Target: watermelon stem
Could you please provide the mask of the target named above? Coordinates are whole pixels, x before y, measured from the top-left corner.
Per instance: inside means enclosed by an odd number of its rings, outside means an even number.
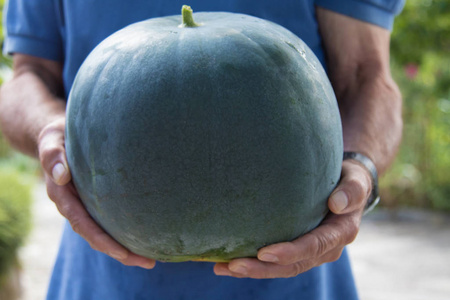
[[[197,27],[201,25],[197,23],[196,23],[193,18],[193,11],[191,7],[187,5],[183,5],[182,8],[182,22],[181,27]]]

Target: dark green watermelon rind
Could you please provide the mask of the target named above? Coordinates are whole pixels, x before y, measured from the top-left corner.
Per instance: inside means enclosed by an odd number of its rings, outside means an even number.
[[[67,155],[74,183],[86,208],[96,221],[115,239],[137,254],[164,261],[206,260],[225,261],[237,257],[253,257],[261,247],[278,242],[291,240],[311,230],[319,224],[327,213],[327,199],[339,180],[342,161],[342,131],[336,100],[324,70],[310,49],[290,32],[272,23],[244,15],[199,13],[195,18],[205,26],[194,28],[178,28],[179,18],[154,19],[125,28],[93,51],[81,68],[69,97],[66,136]],[[221,26],[216,20],[224,20]]]

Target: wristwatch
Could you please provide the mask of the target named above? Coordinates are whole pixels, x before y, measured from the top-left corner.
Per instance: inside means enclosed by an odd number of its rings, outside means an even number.
[[[368,170],[371,176],[372,182],[372,190],[364,209],[364,215],[371,211],[378,203],[380,199],[378,187],[378,174],[375,166],[371,159],[364,155],[356,152],[344,152],[343,159],[344,160],[350,159],[354,160],[358,162]]]

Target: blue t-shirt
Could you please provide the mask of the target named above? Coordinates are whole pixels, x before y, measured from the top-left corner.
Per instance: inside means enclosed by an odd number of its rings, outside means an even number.
[[[296,299],[343,299],[347,300],[358,299],[346,250],[338,261],[322,265],[294,278],[284,279],[239,279],[213,275],[213,263],[158,263],[153,270],[125,266],[103,254],[94,250],[66,224],[49,289],[48,300],[98,300],[201,299],[269,299],[273,300]],[[110,34],[129,24],[153,17],[178,14],[184,1],[118,0],[99,1],[93,0],[9,0],[6,19],[7,33],[4,49],[5,53],[22,53],[62,62],[64,66],[63,75],[66,94],[69,92],[78,69],[85,58],[96,45]],[[400,11],[404,0],[347,0],[343,1],[325,0],[283,0],[273,1],[217,0],[213,1],[191,0],[189,4],[197,11],[224,11],[244,13],[271,20],[289,29],[303,39],[324,64],[324,57],[314,11],[316,5],[390,29],[395,15]]]
[[[64,82],[66,93],[69,92],[77,71],[87,55],[97,44],[112,33],[132,23],[154,17],[180,14],[180,10],[185,1],[173,0],[134,0],[130,1],[112,0],[105,1],[91,0],[76,1],[66,0],[9,0],[6,18],[7,34],[3,51],[9,53],[18,52],[64,62]],[[203,0],[192,0],[188,3],[196,12],[205,11],[223,11],[243,13],[270,20],[287,28],[301,38],[313,51],[324,64],[324,56],[315,15],[315,5],[317,5],[391,30],[394,17],[403,7],[404,0],[347,0],[343,1],[325,0],[280,0],[276,1],[224,0],[207,1]]]

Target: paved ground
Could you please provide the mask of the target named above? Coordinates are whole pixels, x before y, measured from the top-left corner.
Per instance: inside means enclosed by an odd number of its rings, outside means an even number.
[[[359,236],[353,244],[349,246],[349,251],[352,258],[355,276],[362,300],[450,300],[450,215],[445,215],[416,211],[403,211],[395,213],[380,211],[376,211],[365,217]],[[54,259],[56,255],[63,219],[57,212],[52,202],[47,199],[44,187],[39,185],[35,193],[35,226],[27,245],[22,249],[21,256],[23,267],[23,274],[22,278],[24,290],[23,300],[40,300],[45,298],[45,293]]]
[[[415,211],[401,211],[396,213],[378,212],[368,215],[364,221],[359,235],[354,243],[348,247],[353,261],[353,267],[362,300],[450,300],[450,215],[444,215]]]

